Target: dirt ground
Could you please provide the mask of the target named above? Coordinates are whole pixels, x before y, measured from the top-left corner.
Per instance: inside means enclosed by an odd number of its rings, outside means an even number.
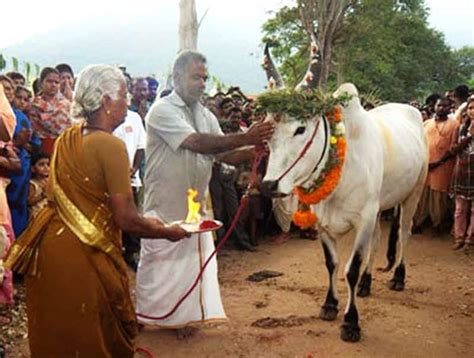
[[[155,357],[394,357],[474,357],[474,253],[455,252],[451,250],[450,237],[436,237],[426,234],[413,236],[408,244],[406,289],[402,292],[389,291],[387,284],[392,274],[374,270],[371,297],[357,299],[362,330],[362,340],[358,343],[346,343],[340,340],[339,331],[347,296],[343,273],[345,262],[351,251],[353,239],[350,235],[339,242],[341,257],[340,262],[338,286],[340,302],[339,318],[333,322],[326,322],[319,319],[318,314],[326,293],[328,280],[320,242],[293,238],[281,245],[270,242],[260,244],[258,252],[252,253],[228,250],[219,254],[220,279],[223,302],[229,319],[227,323],[204,328],[187,341],[178,341],[172,332],[145,327],[139,338],[138,345],[151,351]],[[262,270],[278,271],[284,275],[259,282],[250,282],[245,279],[253,273]],[[27,356],[25,352],[26,343],[23,338],[10,352],[9,357]],[[385,239],[379,249],[375,267],[385,266]],[[251,324],[266,317],[267,328],[262,328]],[[387,228],[384,224],[384,238],[387,234]]]

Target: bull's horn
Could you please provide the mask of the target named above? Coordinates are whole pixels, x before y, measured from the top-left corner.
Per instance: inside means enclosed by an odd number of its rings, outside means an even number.
[[[301,90],[312,89],[316,87],[318,82],[317,76],[316,76],[319,63],[318,58],[318,47],[316,44],[316,40],[314,34],[311,37],[310,61],[308,68],[303,79],[296,87],[297,90]]]
[[[269,49],[269,43],[267,42],[265,46],[263,63],[263,67],[266,73],[268,82],[268,88],[271,89],[281,88],[284,87],[283,81],[271,57]]]

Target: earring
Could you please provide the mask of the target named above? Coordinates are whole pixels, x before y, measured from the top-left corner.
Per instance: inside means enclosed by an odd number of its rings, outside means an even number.
[[[111,111],[110,113],[110,110],[107,110],[106,113],[108,115],[110,115]]]

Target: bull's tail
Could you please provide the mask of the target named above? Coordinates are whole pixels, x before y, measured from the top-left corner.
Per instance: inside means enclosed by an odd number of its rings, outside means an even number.
[[[387,266],[382,271],[387,272],[391,270],[395,264],[397,251],[397,245],[399,237],[400,219],[400,204],[394,208],[393,219],[391,224],[386,255],[387,259]]]

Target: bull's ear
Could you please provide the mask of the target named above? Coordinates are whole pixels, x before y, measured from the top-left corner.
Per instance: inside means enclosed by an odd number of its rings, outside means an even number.
[[[359,109],[363,109],[362,105],[361,104],[358,91],[354,84],[350,83],[344,83],[334,92],[333,97],[336,98],[343,96],[348,96],[351,98],[350,99],[344,107],[349,108],[355,109],[355,108]]]

